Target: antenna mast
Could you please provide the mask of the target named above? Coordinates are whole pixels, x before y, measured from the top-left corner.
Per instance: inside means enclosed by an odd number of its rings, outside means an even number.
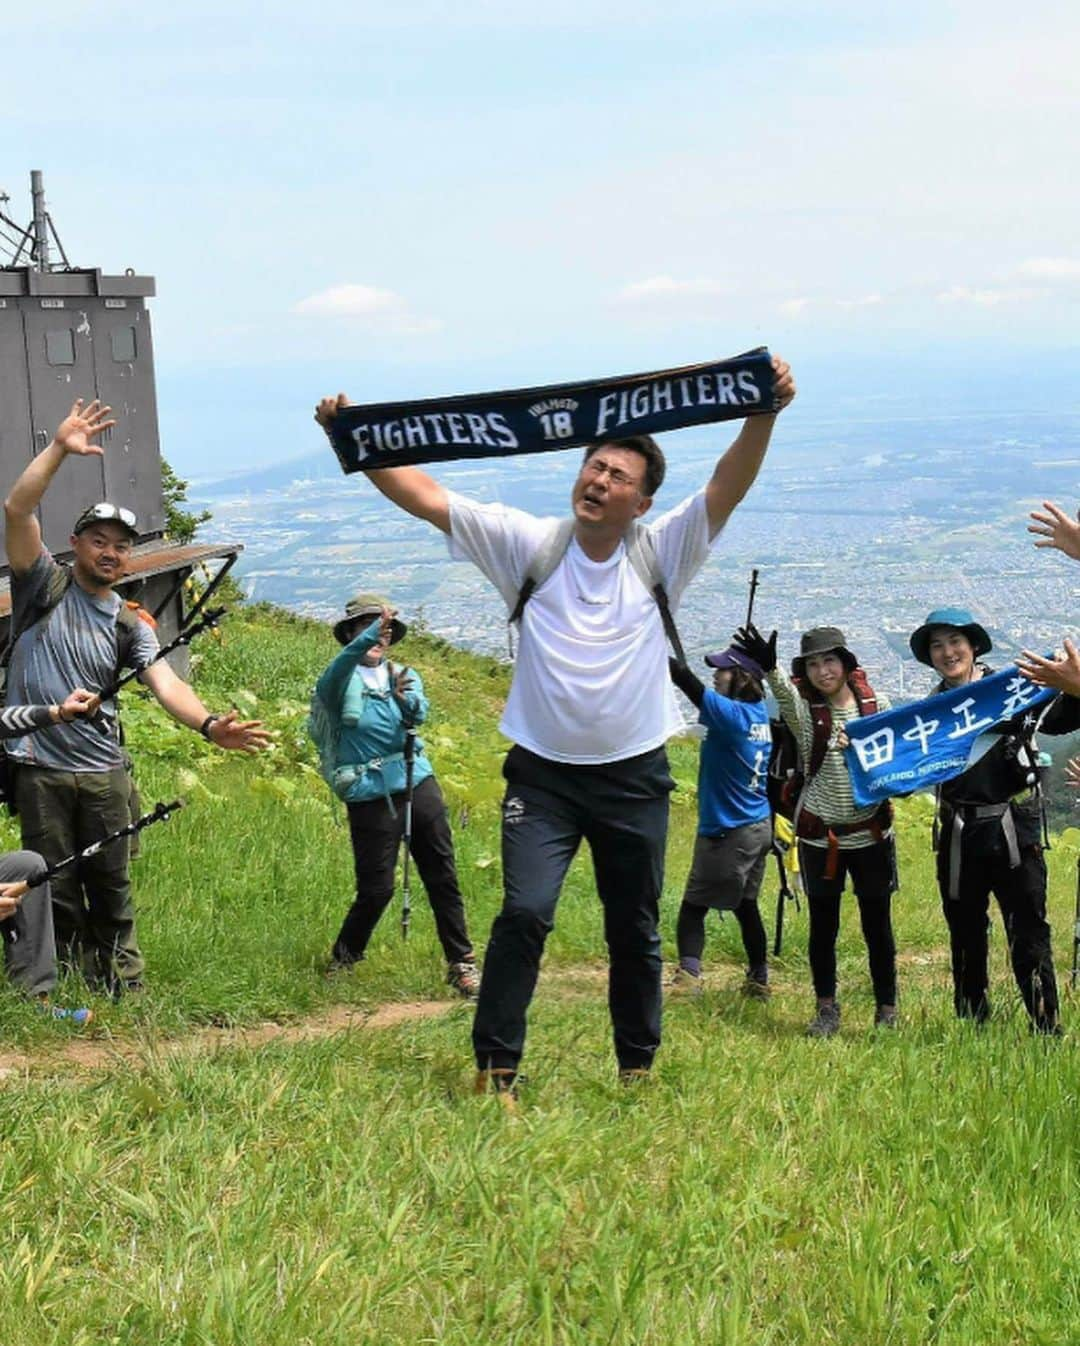
[[[31,170],[32,221],[24,228],[2,210],[11,198],[5,193],[0,193],[0,267],[16,268],[22,265],[39,272],[47,272],[72,269],[47,208],[45,200],[42,171]],[[62,261],[56,264],[52,260],[52,247],[54,243]],[[5,251],[9,254],[6,260],[2,256]]]

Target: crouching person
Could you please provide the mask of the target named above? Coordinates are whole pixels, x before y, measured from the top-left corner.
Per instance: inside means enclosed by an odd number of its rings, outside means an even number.
[[[769,719],[763,697],[763,670],[749,655],[733,647],[707,656],[705,662],[715,669],[711,691],[686,666],[670,660],[671,678],[695,706],[707,733],[701,747],[698,782],[699,822],[691,869],[677,920],[676,935],[680,962],[667,989],[675,993],[700,992],[706,913],[710,908],[733,912],[740,929],[747,960],[744,993],[759,999],[768,998],[767,937],[757,901],[772,840],[772,826],[766,784],[771,742]]]
[[[1035,1032],[1051,1034],[1058,1032],[1058,994],[1052,956],[1050,927],[1046,919],[1047,873],[1044,857],[1035,731],[1059,735],[1080,728],[1080,698],[1064,694],[1048,704],[995,726],[992,746],[965,772],[941,785],[938,794],[937,878],[950,938],[955,1013],[982,1023],[989,1017],[988,980],[989,898],[995,894],[1005,925],[1013,973]],[[940,694],[980,679],[993,671],[980,659],[993,648],[989,636],[968,610],[950,607],[934,610],[909,639],[913,655],[941,675],[935,691]],[[1054,662],[1031,657],[1047,674],[1021,663],[1021,671],[1052,686]]]
[[[381,597],[364,593],[348,603],[344,618],[334,626],[335,637],[344,647],[319,678],[313,703],[312,734],[319,746],[324,776],[347,807],[356,878],[356,896],[332,948],[331,968],[347,968],[362,959],[371,936],[393,893],[395,867],[405,828],[408,781],[406,749],[413,746],[410,850],[425,888],[448,965],[448,981],[460,995],[470,998],[478,991],[479,979],[457,878],[449,820],[441,791],[419,738],[409,743],[409,732],[426,719],[429,708],[419,673],[386,660],[387,649],[405,636],[406,628]]]
[[[802,878],[809,909],[809,957],[818,1008],[806,1031],[812,1037],[830,1037],[840,1029],[840,1005],[837,998],[836,953],[842,892],[849,876],[857,898],[876,1005],[874,1025],[893,1028],[897,1021],[896,962],[890,899],[897,886],[891,805],[856,808],[844,753],[848,741],[843,726],[853,718],[890,708],[887,697],[873,692],[839,628],[820,627],[804,632],[790,678],[777,666],[775,630],[767,640],[752,626],[737,633],[736,642],[764,670],[784,721],[797,741],[803,778],[794,817]]]

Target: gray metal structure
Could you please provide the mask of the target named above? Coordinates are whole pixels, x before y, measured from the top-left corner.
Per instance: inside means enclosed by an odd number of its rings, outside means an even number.
[[[119,275],[70,265],[46,206],[41,172],[31,173],[32,219],[24,228],[5,212],[9,197],[0,193],[0,499],[4,496],[33,457],[46,447],[77,396],[107,402],[117,423],[101,439],[105,455],[68,459],[45,495],[39,512],[45,546],[57,557],[69,553],[72,522],[86,506],[104,499],[135,511],[140,535],[130,579],[121,588],[153,611],[161,605],[162,641],[172,638],[183,615],[181,583],[193,566],[215,558],[231,564],[239,546],[171,548],[163,537],[165,521],[150,316],[145,301],[156,294],[154,278],[128,270]],[[6,625],[7,594],[0,590],[0,625]]]

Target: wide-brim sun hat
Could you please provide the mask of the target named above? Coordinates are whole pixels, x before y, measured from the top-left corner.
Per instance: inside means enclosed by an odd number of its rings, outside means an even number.
[[[381,615],[384,608],[392,606],[387,598],[373,593],[360,593],[349,599],[346,604],[344,617],[334,624],[333,633],[338,642],[343,645],[349,643],[349,631],[358,623],[368,624]],[[391,625],[390,645],[395,644],[404,637],[408,627],[394,615]]]
[[[913,632],[909,640],[909,646],[914,656],[919,662],[932,667],[929,649],[932,630],[943,628],[957,630],[964,634],[971,645],[975,658],[992,650],[992,642],[989,635],[968,610],[958,607],[944,607],[930,612],[922,625]]]
[[[731,646],[724,650],[705,655],[704,662],[715,669],[740,669],[760,681],[764,679],[764,672],[758,663],[749,655],[735,646]]]
[[[844,633],[840,628],[828,626],[814,627],[803,633],[800,642],[800,654],[792,659],[792,675],[797,678],[806,678],[806,660],[809,656],[836,653],[840,658],[846,672],[851,673],[858,665],[858,661],[854,654],[847,648]]]

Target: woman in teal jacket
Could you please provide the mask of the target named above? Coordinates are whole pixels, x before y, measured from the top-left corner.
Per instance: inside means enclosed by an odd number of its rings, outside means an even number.
[[[317,699],[333,729],[334,751],[330,783],[347,807],[356,874],[356,896],[333,946],[331,966],[347,967],[362,959],[371,934],[392,896],[396,862],[404,831],[406,791],[405,732],[425,721],[429,709],[420,676],[414,670],[392,664],[386,657],[388,647],[403,638],[407,629],[381,597],[365,593],[351,600],[333,632],[344,648],[321,675],[316,686]],[[456,873],[451,833],[444,799],[420,739],[415,739],[411,840],[410,849],[433,911],[437,932],[448,962],[448,981],[464,996],[475,996],[479,981]]]

